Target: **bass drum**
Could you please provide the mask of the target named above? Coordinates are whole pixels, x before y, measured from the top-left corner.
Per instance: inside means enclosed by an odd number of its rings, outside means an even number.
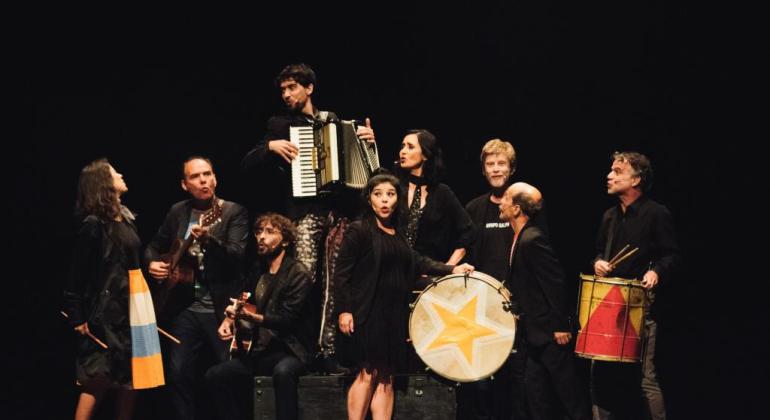
[[[490,377],[501,367],[513,350],[516,331],[516,319],[510,309],[510,293],[499,281],[488,275],[478,271],[466,275],[462,274],[449,275],[434,281],[423,290],[412,305],[409,323],[409,336],[417,354],[428,367],[442,377],[459,382],[471,382]]]

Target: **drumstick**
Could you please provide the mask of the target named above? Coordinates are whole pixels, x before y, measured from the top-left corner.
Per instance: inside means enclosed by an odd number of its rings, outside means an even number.
[[[179,340],[175,337],[162,329],[163,328],[157,327],[158,332],[177,344],[181,344],[181,341]]]
[[[635,248],[617,260],[613,265],[615,266],[635,253],[640,248],[636,247],[638,248]]]
[[[87,335],[94,341],[104,349],[108,349],[108,347],[105,343],[100,340],[89,331],[86,331],[86,335]],[[65,312],[61,311],[60,312],[65,318],[69,318],[67,314]]]
[[[611,265],[614,265],[616,260],[629,248],[630,244],[628,244],[620,250],[608,263]]]

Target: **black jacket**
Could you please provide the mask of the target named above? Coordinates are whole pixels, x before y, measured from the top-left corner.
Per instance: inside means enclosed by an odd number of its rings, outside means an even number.
[[[275,153],[270,152],[268,146],[270,141],[283,139],[289,140],[291,126],[307,126],[312,124],[306,115],[299,113],[290,113],[285,115],[273,116],[267,122],[266,132],[264,136],[243,158],[241,162],[242,170],[248,173],[250,177],[257,180],[255,184],[259,186],[260,207],[267,210],[285,214],[293,220],[303,216],[308,213],[326,215],[333,204],[329,195],[324,195],[315,197],[293,198],[291,192],[291,165]],[[332,112],[325,112],[326,120],[336,120],[337,116]],[[316,118],[318,118],[321,111],[316,111]],[[357,200],[352,201],[358,205]],[[263,182],[266,178],[269,182]]]
[[[289,348],[304,364],[311,361],[312,336],[313,332],[308,297],[312,284],[310,275],[303,265],[297,262],[286,254],[275,277],[275,285],[271,291],[263,314],[264,320],[261,326],[268,329],[275,339],[279,340]],[[253,292],[249,302],[254,303],[254,293],[257,283],[262,275],[266,271],[264,265],[258,261],[250,271],[237,291],[244,291]]]
[[[210,233],[211,237],[204,247],[205,256],[202,262],[206,270],[195,274],[203,276],[203,280],[208,284],[215,308],[215,313],[221,323],[226,306],[230,304],[230,294],[241,277],[243,260],[249,232],[247,210],[236,203],[225,201],[220,222],[211,228]],[[187,230],[192,210],[193,200],[189,199],[174,204],[168,212],[164,221],[153,239],[147,247],[144,256],[146,267],[150,262],[159,260],[161,255],[168,252],[174,240],[183,238]],[[159,317],[163,319],[173,316],[189,306],[192,302],[194,294],[192,285],[180,285],[175,286],[174,300],[167,303]],[[148,283],[157,284],[153,278],[148,278]]]
[[[379,229],[366,221],[357,221],[351,224],[345,235],[336,263],[333,283],[336,287],[336,297],[337,314],[347,312],[352,313],[356,324],[363,324],[367,318],[376,294],[380,266],[382,247],[380,235],[374,234],[373,229]],[[451,273],[453,266],[443,264],[422,256],[415,251],[411,251],[411,258],[408,264],[407,278],[416,278],[418,274],[434,274],[441,275]]]
[[[565,278],[563,268],[550,244],[548,236],[543,233],[541,229],[530,221],[523,228],[514,246],[510,282],[514,301],[522,317],[523,328],[529,345],[540,346],[554,341],[553,332],[570,332],[570,326],[566,299]]]

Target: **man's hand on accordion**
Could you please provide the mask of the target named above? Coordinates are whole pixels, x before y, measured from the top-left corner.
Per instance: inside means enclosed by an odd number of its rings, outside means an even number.
[[[291,163],[291,161],[297,157],[299,152],[298,148],[294,144],[287,140],[281,139],[279,140],[272,140],[268,142],[268,149],[283,158],[287,163]],[[372,139],[373,137],[373,131],[372,133]]]
[[[375,143],[375,134],[371,126],[371,122],[369,118],[365,118],[365,126],[359,126],[357,129],[356,135],[361,139],[365,140],[370,143]]]

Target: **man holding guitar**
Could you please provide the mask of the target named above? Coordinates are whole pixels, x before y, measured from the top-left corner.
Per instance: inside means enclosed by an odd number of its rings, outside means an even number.
[[[190,194],[192,198],[173,204],[162,225],[145,251],[145,260],[149,274],[157,281],[153,290],[160,324],[181,342],[165,348],[168,390],[174,414],[179,419],[195,418],[194,390],[196,366],[199,356],[208,350],[216,363],[226,359],[226,346],[218,337],[216,332],[231,293],[239,279],[248,235],[248,215],[246,209],[238,204],[218,198],[215,193],[217,182],[211,161],[206,157],[194,156],[184,161],[181,188]]]
[[[288,218],[274,213],[267,213],[256,219],[254,226],[254,232],[257,243],[258,260],[250,272],[241,288],[241,299],[230,299],[234,303],[225,309],[226,317],[217,330],[222,341],[234,340],[232,359],[210,368],[206,374],[206,379],[213,390],[218,416],[223,419],[251,418],[253,411],[247,407],[250,400],[254,375],[272,375],[275,389],[276,419],[296,419],[298,414],[297,403],[297,384],[299,375],[311,358],[308,348],[312,348],[313,329],[307,304],[307,297],[311,287],[311,277],[304,265],[295,261],[286,250],[293,247],[297,233],[295,227]]]

